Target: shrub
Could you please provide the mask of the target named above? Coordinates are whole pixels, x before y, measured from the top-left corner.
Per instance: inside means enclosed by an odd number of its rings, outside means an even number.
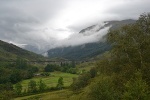
[[[106,77],[101,77],[98,82],[96,82],[90,86],[90,90],[89,94],[88,94],[90,99],[93,100],[119,100],[119,96],[117,94],[116,90],[115,90],[113,85],[112,78],[110,77],[104,76]]]

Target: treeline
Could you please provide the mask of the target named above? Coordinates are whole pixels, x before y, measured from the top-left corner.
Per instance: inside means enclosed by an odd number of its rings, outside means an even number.
[[[12,95],[12,97],[14,96],[13,85],[14,84],[20,82],[20,81],[25,79],[29,79],[33,77],[35,72],[38,72],[38,68],[35,66],[34,66],[27,64],[26,60],[19,58],[17,58],[15,63],[1,62],[0,63],[0,99],[3,100],[9,100],[10,97],[10,100]]]
[[[75,69],[76,63],[75,65],[75,61],[73,61],[70,63],[65,62],[67,63],[61,63],[60,65],[52,64],[47,64],[44,69],[45,72],[50,72],[59,71],[73,74],[77,74],[77,70],[78,71],[76,67]]]
[[[84,87],[88,86],[88,92],[87,90],[85,95],[86,95],[86,98],[82,99],[83,95],[80,99],[84,100],[150,100],[150,14],[148,13],[149,14],[145,14],[141,15],[135,24],[127,25],[118,30],[110,31],[107,36],[107,38],[108,42],[112,44],[112,50],[105,54],[101,60],[97,62],[97,66],[96,69],[98,74],[91,82],[90,75],[87,73],[81,76],[73,82],[72,86],[73,90],[79,90],[83,88]]]
[[[27,89],[23,89],[23,87],[21,83],[19,81],[16,85],[15,83],[14,90],[14,92],[16,97],[21,96],[25,96],[33,94],[41,93],[50,91],[59,90],[63,89],[64,87],[63,77],[60,77],[58,80],[58,82],[56,86],[54,87],[49,87],[44,83],[42,79],[38,80],[40,81],[30,80],[28,83],[28,88]]]

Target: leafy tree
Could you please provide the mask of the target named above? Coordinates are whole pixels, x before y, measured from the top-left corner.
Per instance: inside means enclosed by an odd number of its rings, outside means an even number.
[[[35,73],[39,71],[39,69],[35,66],[29,66],[31,67],[27,70],[33,73]]]
[[[93,100],[120,100],[119,97],[119,96],[115,89],[114,88],[112,80],[112,77],[104,76],[106,77],[101,76],[103,77],[99,77],[99,81],[95,82],[90,86],[90,90],[89,94],[88,94],[90,99]]]
[[[4,90],[8,91],[12,91],[13,89],[13,84],[9,82],[10,83],[0,84],[0,91],[4,91]]]
[[[82,88],[83,88],[88,85],[88,83],[91,78],[90,74],[88,73],[86,73],[81,75],[77,78],[74,78],[73,81],[72,85],[71,83],[71,88],[73,91],[77,91],[81,89]]]
[[[68,73],[75,74],[77,73],[77,68],[69,68],[66,72]]]
[[[16,67],[20,69],[26,69],[27,67],[27,62],[23,59],[18,57],[16,60]]]
[[[63,77],[61,77],[58,79],[58,83],[56,87],[61,90],[64,86]]]
[[[1,91],[0,96],[0,100],[13,100],[13,99],[15,96],[13,91],[11,91],[3,90],[5,91]]]
[[[49,64],[44,68],[45,72],[52,72],[56,69],[55,68],[56,65]]]
[[[46,72],[41,73],[42,76],[50,76],[50,73]]]
[[[90,71],[91,78],[94,78],[96,76],[97,72],[96,68],[91,68]]]
[[[16,83],[22,80],[21,73],[21,71],[19,70],[14,70],[10,76],[10,79],[11,83]]]
[[[14,89],[17,95],[20,95],[22,91],[22,87],[21,83],[17,83],[14,87]]]
[[[149,96],[148,86],[144,80],[142,79],[142,75],[140,71],[139,71],[135,73],[135,77],[134,77],[125,84],[126,89],[124,93],[123,94],[123,100],[148,100],[148,99],[150,95]]]
[[[72,61],[71,63],[71,67],[74,68],[75,68],[75,61]]]
[[[42,92],[43,91],[46,89],[46,85],[42,80],[41,78],[39,82],[38,83],[38,88],[40,89],[38,90]]]
[[[30,80],[30,82],[28,84],[28,92],[33,93],[37,92],[37,86],[36,81],[32,80]]]
[[[97,67],[99,72],[99,75],[112,76],[113,76],[112,80],[110,82],[109,79],[103,80],[100,79],[100,82],[97,83],[91,87],[91,97],[95,100],[101,100],[99,99],[106,100],[114,100],[114,98],[118,99],[129,100],[149,100],[150,96],[149,97],[150,76],[150,51],[149,53],[150,47],[150,14],[142,14],[135,24],[127,25],[121,28],[121,29],[110,31],[107,36],[108,41],[113,44],[112,45],[112,49],[106,57],[102,59],[97,63]],[[113,90],[115,93],[114,95],[112,92]],[[137,70],[141,70],[138,73]],[[119,98],[118,97],[118,93],[119,95],[120,93]]]
[[[150,45],[149,47],[150,39],[150,28],[149,30],[150,24],[149,22],[150,18],[150,14],[143,14],[135,24],[129,25],[122,28],[120,30],[116,30],[109,33],[108,39],[112,44],[113,42],[113,53],[112,53],[114,57],[116,56],[118,58],[117,61],[123,64],[127,63],[130,64],[134,65],[138,69],[142,68],[147,63],[149,63],[150,59],[148,56],[150,56],[150,53],[147,51],[150,50]]]

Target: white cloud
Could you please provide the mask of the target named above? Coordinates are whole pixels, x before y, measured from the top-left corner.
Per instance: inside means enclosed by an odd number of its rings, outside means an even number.
[[[11,41],[18,44],[30,44],[38,47],[39,49],[43,49],[43,50],[62,45],[74,45],[97,41],[97,40],[101,38],[97,38],[95,35],[91,35],[84,38],[81,34],[77,34],[80,30],[87,27],[100,22],[108,20],[119,20],[128,18],[132,18],[136,19],[141,13],[145,12],[149,12],[150,8],[150,1],[148,0],[92,0],[0,0],[0,39],[4,40]],[[71,40],[66,40],[69,38]]]

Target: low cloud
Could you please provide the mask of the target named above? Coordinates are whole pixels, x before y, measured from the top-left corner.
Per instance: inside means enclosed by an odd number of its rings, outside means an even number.
[[[121,20],[130,18],[131,19],[138,19],[139,15],[145,12],[149,12],[150,8],[149,3],[150,5],[150,0],[114,0],[112,3],[112,0],[57,0],[1,0],[0,3],[0,39],[8,42],[12,41],[11,42],[21,47],[26,46],[21,44],[31,45],[42,51],[42,52],[55,47],[64,46],[70,46],[78,45],[91,42],[95,42],[101,39],[102,36],[107,33],[108,28],[103,29],[101,32],[96,32],[92,34],[86,36],[82,34],[79,34],[79,31],[87,27],[104,21],[115,20]]]
[[[88,43],[99,42],[103,42],[104,40],[104,38],[103,37],[107,34],[109,29],[110,29],[111,26],[107,27],[104,28],[97,32],[96,31],[98,26],[99,28],[99,25],[98,25],[92,30],[86,31],[83,33],[79,33],[73,34],[67,39],[61,41],[55,44],[56,47],[60,47],[75,46],[80,45]]]

